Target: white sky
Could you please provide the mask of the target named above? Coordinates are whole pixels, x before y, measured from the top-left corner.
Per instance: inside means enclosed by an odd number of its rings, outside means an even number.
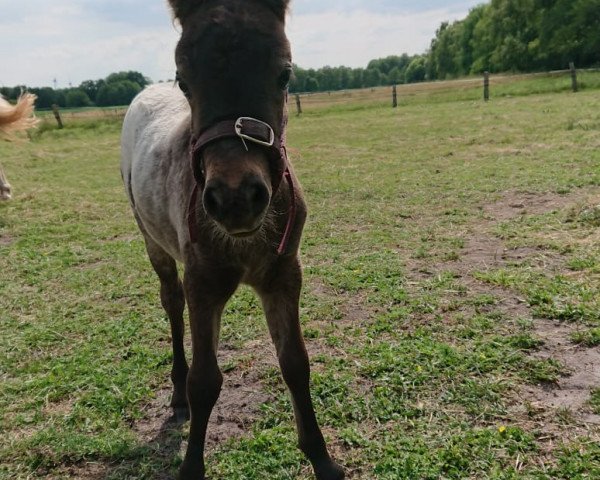
[[[166,0],[0,0],[0,86],[26,85],[31,86],[52,86],[55,77],[59,88],[78,84],[85,80],[103,78],[113,72],[124,70],[140,71],[155,81],[172,78],[175,72],[173,53],[178,37],[177,26],[172,22]],[[363,68],[371,59],[392,55],[424,53],[442,21],[464,18],[470,9],[484,0],[423,0],[419,2],[404,0],[293,0],[287,30],[291,43],[295,63],[305,68],[344,65]]]

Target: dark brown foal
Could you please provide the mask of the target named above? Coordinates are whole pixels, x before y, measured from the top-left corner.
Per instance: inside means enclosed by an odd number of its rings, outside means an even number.
[[[300,447],[310,461],[318,480],[338,480],[344,478],[344,470],[331,459],[315,416],[309,388],[309,362],[299,323],[299,300],[302,278],[298,249],[307,212],[300,188],[288,159],[285,146],[287,85],[291,71],[291,54],[284,30],[287,0],[169,0],[182,27],[182,36],[176,51],[179,85],[184,95],[166,85],[149,88],[136,98],[126,115],[122,140],[122,174],[135,216],[146,242],[147,251],[161,284],[161,302],[171,322],[174,357],[172,375],[174,386],[172,405],[179,414],[189,405],[191,422],[187,452],[179,474],[179,480],[197,480],[206,478],[203,454],[208,421],[224,381],[216,360],[221,316],[227,302],[242,282],[251,286],[260,297],[285,381],[291,393]],[[192,337],[193,359],[188,369],[183,348],[183,309],[187,302]],[[176,260],[184,263],[183,283],[177,276]]]

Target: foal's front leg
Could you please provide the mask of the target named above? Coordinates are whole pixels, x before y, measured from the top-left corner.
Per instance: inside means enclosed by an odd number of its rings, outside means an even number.
[[[12,192],[11,187],[7,180],[1,165],[0,166],[0,200],[10,200],[12,196]]]
[[[218,341],[221,314],[226,303],[237,287],[239,280],[234,273],[222,274],[212,272],[209,277],[194,268],[186,268],[183,284],[189,313],[192,340],[193,356],[187,379],[187,393],[191,416],[190,433],[186,454],[179,473],[179,480],[203,480],[205,476],[205,466],[203,456],[207,426],[213,408],[219,396],[223,380],[217,361],[216,353]]]
[[[262,301],[270,332],[275,345],[283,377],[291,393],[299,439],[299,446],[311,463],[318,480],[341,480],[345,476],[342,468],[332,460],[327,450],[323,436],[317,422],[310,394],[309,383],[310,372],[309,361],[299,323],[299,299],[301,287],[301,269],[297,259],[281,259],[269,281],[258,289]]]

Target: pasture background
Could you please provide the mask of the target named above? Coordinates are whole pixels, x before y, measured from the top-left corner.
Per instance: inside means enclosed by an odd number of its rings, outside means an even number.
[[[513,92],[483,104],[479,87],[401,96],[398,110],[385,100],[315,102],[301,118],[291,117],[289,139],[293,161],[311,207],[302,250],[306,274],[301,316],[313,367],[313,393],[318,415],[336,457],[349,469],[349,479],[481,478],[582,479],[600,476],[600,383],[596,370],[582,402],[555,407],[551,399],[572,368],[560,344],[573,353],[591,355],[600,341],[599,255],[600,195],[600,97],[593,74],[581,93],[525,93],[564,91],[563,85],[549,87],[547,79],[512,85]],[[186,430],[168,422],[170,353],[168,323],[158,301],[158,285],[125,198],[118,171],[119,118],[74,118],[59,132],[49,121],[26,143],[0,144],[0,157],[16,194],[13,202],[0,204],[0,309],[2,313],[1,478],[169,478],[176,471]],[[250,291],[242,288],[224,314],[220,359],[226,380],[209,445],[208,469],[213,478],[310,478],[308,466],[296,449],[290,403],[281,381],[258,302]]]

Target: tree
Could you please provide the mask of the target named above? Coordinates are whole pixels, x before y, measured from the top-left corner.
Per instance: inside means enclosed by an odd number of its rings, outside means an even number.
[[[92,105],[92,103],[89,97],[86,92],[79,88],[75,88],[69,90],[66,94],[66,106],[69,108],[86,107]]]
[[[546,62],[554,68],[564,68],[570,61],[574,61],[579,66],[592,66],[600,63],[600,17],[600,0],[554,0],[553,5],[546,8],[541,12],[540,29],[540,50],[545,54]]]
[[[382,75],[381,71],[377,68],[368,68],[364,73],[363,82],[365,87],[373,87],[381,85]]]
[[[55,90],[49,87],[44,87],[40,88],[33,88],[29,90],[29,91],[37,96],[35,103],[35,107],[39,109],[49,109],[53,104],[57,103],[57,95]]]
[[[319,84],[318,80],[314,77],[310,76],[312,77],[307,77],[305,84],[304,91],[309,92],[315,92],[319,91]]]
[[[137,84],[142,89],[152,83],[149,78],[145,77],[142,73],[134,71],[127,71],[125,72],[119,72],[110,74],[105,80],[106,83],[117,83],[125,81],[129,81]]]
[[[291,93],[298,93],[304,91],[306,82],[307,74],[306,70],[294,64],[293,67],[293,74],[290,81],[289,89]]]
[[[364,86],[364,74],[365,70],[361,68],[357,68],[352,70],[352,79],[351,88],[363,88]]]
[[[426,76],[426,66],[427,58],[425,55],[415,57],[408,66],[405,72],[405,83],[412,83],[421,82],[425,80]]]
[[[456,77],[460,71],[460,39],[462,35],[463,24],[459,21],[452,24],[451,25],[447,22],[442,23],[436,33],[436,37],[432,40],[429,55],[429,76],[433,79],[442,79]]]
[[[105,80],[86,80],[80,84],[79,88],[84,91],[92,102],[95,102],[97,94],[101,86],[105,84]]]
[[[405,81],[404,76],[401,71],[398,67],[394,67],[389,73],[388,76],[388,80],[391,85],[395,85],[404,83]]]
[[[8,100],[15,101],[18,99],[22,92],[29,90],[25,85],[19,85],[12,87],[3,87],[0,89],[0,93],[4,98]]]
[[[129,105],[135,96],[141,91],[141,87],[136,83],[129,80],[121,80],[123,81],[111,82],[107,82],[99,89],[96,100],[96,104],[99,106],[118,106]]]

